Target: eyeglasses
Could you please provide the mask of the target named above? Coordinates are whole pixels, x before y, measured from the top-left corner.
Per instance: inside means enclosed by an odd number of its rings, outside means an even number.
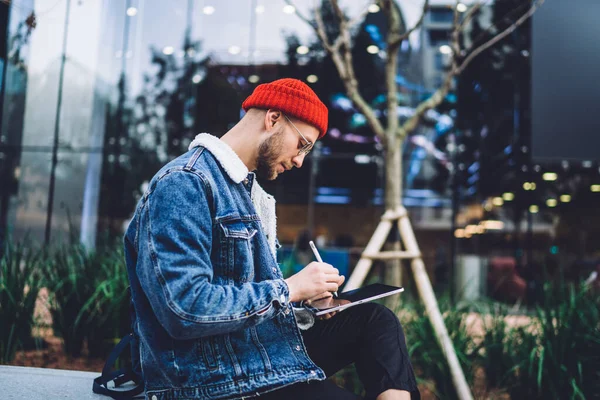
[[[314,143],[308,140],[300,131],[295,125],[287,116],[282,114],[285,118],[292,126],[297,132],[305,143],[304,142],[302,146],[298,151],[298,156],[304,155],[308,155],[308,154],[312,149],[314,145]]]

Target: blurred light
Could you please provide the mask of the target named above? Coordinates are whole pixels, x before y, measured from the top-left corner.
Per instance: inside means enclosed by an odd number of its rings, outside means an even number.
[[[530,182],[527,182],[523,183],[523,189],[525,190],[529,190],[531,189],[531,185]]]
[[[492,202],[494,206],[498,206],[499,207],[503,205],[504,203],[504,201],[502,197],[497,197],[493,198]]]
[[[295,13],[296,10],[294,6],[292,5],[287,5],[283,7],[283,12],[287,14],[291,14]]]
[[[171,46],[167,46],[163,48],[162,52],[166,55],[172,55],[174,51],[174,48]]]
[[[514,194],[511,192],[506,192],[502,195],[502,199],[505,201],[510,201],[514,200]]]
[[[539,211],[539,207],[536,205],[531,205],[529,208],[529,212],[532,213],[538,213]]]
[[[594,192],[600,192],[600,185],[598,184],[593,184],[595,185],[591,185],[591,191]]]
[[[454,236],[457,238],[465,238],[465,230],[463,229],[456,229],[454,233]]]
[[[559,250],[558,246],[552,246],[550,250],[551,254],[558,254]]]
[[[136,15],[138,11],[136,7],[129,7],[126,12],[127,15],[131,17],[135,16]]]
[[[458,3],[456,7],[457,11],[462,12],[460,13],[467,11],[467,7],[466,5],[462,3]]]
[[[307,46],[301,45],[302,46],[298,46],[296,50],[297,53],[303,55],[308,53],[309,52],[309,48]]]
[[[481,224],[485,230],[502,230],[504,227],[504,222],[497,220],[485,220],[481,222]]]
[[[540,172],[541,170],[541,166],[539,165],[535,165],[534,167],[534,171],[536,172]]]
[[[476,226],[475,233],[480,234],[486,233],[485,232],[485,228],[482,224]]]
[[[371,13],[376,13],[380,11],[380,7],[376,4],[372,4],[368,6],[368,12]]]
[[[215,11],[215,7],[211,6],[207,6],[203,7],[203,13],[206,15],[212,15]]]
[[[587,160],[582,162],[582,167],[585,168],[591,168],[593,165],[592,161]]]
[[[528,149],[528,148],[527,146],[523,146],[522,145],[521,150],[523,153],[527,153]]]
[[[467,225],[465,228],[465,233],[466,235],[470,235],[477,234],[478,233],[478,229],[476,225]]]
[[[241,49],[239,46],[233,45],[229,47],[228,52],[233,55],[236,55],[240,53]]]
[[[198,74],[197,74],[192,77],[192,82],[196,84],[200,83],[202,79],[202,76]]]
[[[369,164],[371,159],[369,155],[359,154],[357,155],[355,155],[354,159],[355,163],[360,164]]]
[[[521,55],[525,57],[529,57],[530,54],[528,50],[525,49],[521,51]]]
[[[258,5],[255,9],[255,11],[257,14],[261,14],[264,13],[265,9],[266,8],[262,5]]]
[[[569,167],[569,162],[565,160],[564,159],[561,163],[561,165],[563,168],[564,169],[568,169]]]
[[[547,172],[542,175],[544,181],[553,181],[557,180],[557,174],[553,172]]]
[[[318,79],[317,75],[311,74],[312,75],[308,75],[306,79],[309,83],[315,83],[319,80]]]
[[[452,52],[452,48],[448,45],[443,45],[439,47],[439,51],[443,54],[451,54]]]
[[[259,76],[254,74],[255,75],[250,75],[248,79],[249,82],[252,83],[257,83],[260,79],[260,77]]]
[[[379,50],[378,46],[374,45],[371,45],[366,48],[367,52],[371,54],[376,54],[380,51]]]
[[[567,194],[564,194],[560,196],[560,201],[564,203],[567,203],[571,201],[571,196]]]
[[[557,203],[557,200],[553,198],[550,198],[546,200],[546,205],[551,208],[556,207]]]

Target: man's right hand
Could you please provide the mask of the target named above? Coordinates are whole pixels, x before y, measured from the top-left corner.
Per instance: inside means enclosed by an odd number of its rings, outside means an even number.
[[[312,262],[296,274],[285,280],[289,288],[290,297],[290,301],[295,302],[312,298],[324,292],[336,292],[345,279],[344,276],[339,276],[339,271],[330,264],[318,262]]]

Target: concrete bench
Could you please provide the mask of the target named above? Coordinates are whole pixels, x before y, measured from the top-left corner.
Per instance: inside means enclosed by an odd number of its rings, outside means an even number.
[[[51,369],[9,366],[0,366],[0,398],[4,400],[47,400],[51,399],[96,400],[110,400],[108,396],[97,395],[92,392],[92,381],[101,373]]]

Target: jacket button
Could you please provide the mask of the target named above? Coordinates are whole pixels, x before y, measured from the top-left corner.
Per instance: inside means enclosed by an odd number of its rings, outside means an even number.
[[[243,180],[244,185],[247,185],[249,181],[248,180],[247,178]]]
[[[154,394],[151,398],[151,400],[158,400],[158,397],[155,395]]]
[[[298,351],[302,350],[301,349],[301,348],[298,344],[296,347],[297,352]]]
[[[288,308],[286,308],[284,312],[285,315],[289,315],[290,313],[290,309]]]

